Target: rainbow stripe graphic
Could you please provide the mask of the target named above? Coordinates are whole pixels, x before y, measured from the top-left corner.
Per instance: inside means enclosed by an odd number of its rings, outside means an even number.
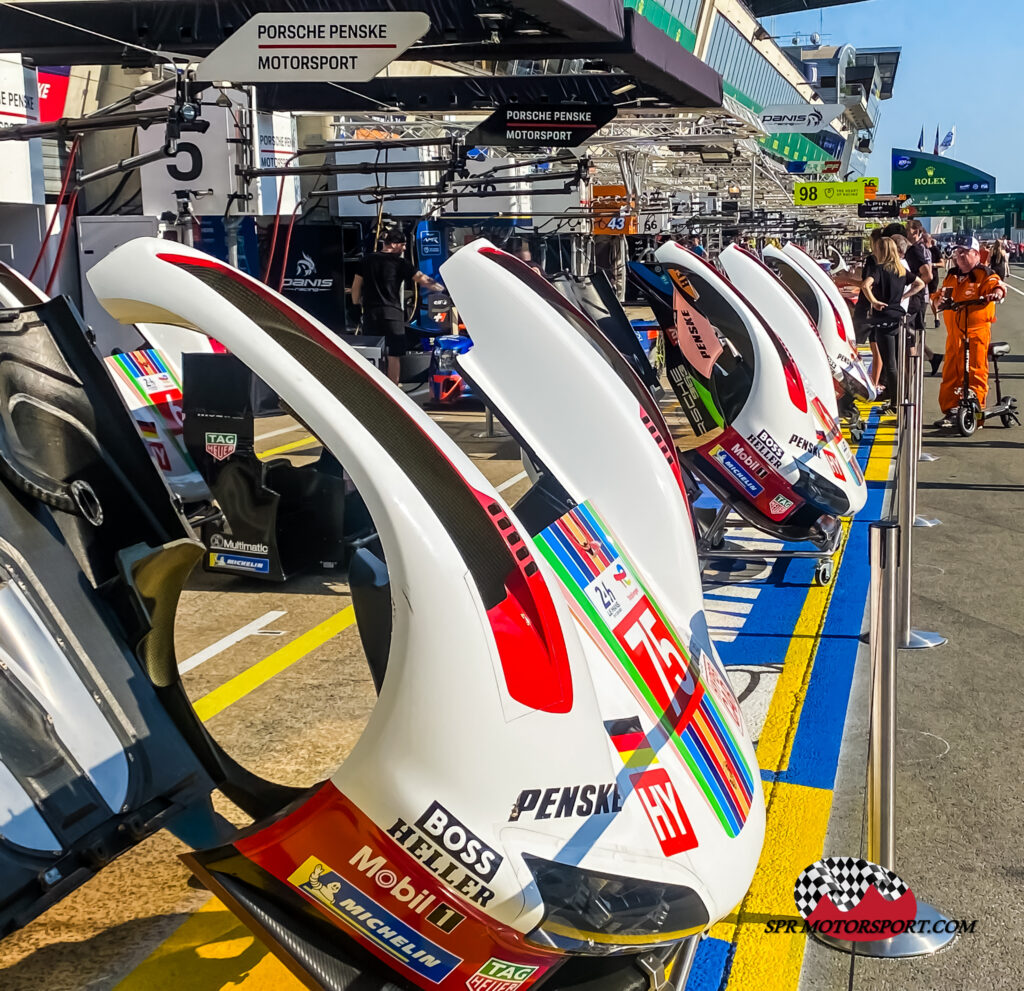
[[[533,538],[536,547],[561,580],[571,610],[650,715],[660,725],[728,836],[738,836],[750,811],[756,782],[732,731],[685,647],[590,504],[583,502]],[[648,684],[632,660],[623,638],[625,621],[614,627],[588,594],[595,582],[615,586],[622,578],[640,588],[640,602],[632,605],[631,615],[638,607],[651,609],[668,631],[674,648],[695,676],[697,701],[685,723],[679,724],[657,695],[658,686]],[[638,731],[613,735],[613,741],[628,767],[633,759],[646,768],[651,762],[650,746]]]
[[[142,399],[145,405],[154,405],[147,391],[143,386],[140,380],[147,377],[165,373],[169,378],[169,388],[175,389],[180,394],[181,387],[173,371],[166,363],[158,351],[150,349],[146,349],[109,356],[105,359],[114,374]]]

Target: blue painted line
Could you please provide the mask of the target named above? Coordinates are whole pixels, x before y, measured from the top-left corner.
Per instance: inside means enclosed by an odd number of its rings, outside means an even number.
[[[886,483],[868,482],[868,501],[852,526],[840,563],[825,623],[826,634],[819,643],[787,771],[777,776],[762,769],[762,781],[778,780],[831,790],[834,784],[856,656],[869,575],[867,544],[870,521],[880,518]],[[779,561],[765,583],[780,586],[759,596],[744,626],[759,632],[717,646],[724,661],[729,653],[733,664],[784,658],[815,567],[812,560]],[[723,940],[711,938],[701,941],[686,991],[724,991],[736,945]],[[879,416],[876,408],[870,416],[856,456],[861,468],[865,469],[877,431]]]
[[[719,991],[723,983],[727,965],[730,961],[733,951],[733,944],[727,941],[715,938],[709,938],[702,941],[699,946],[691,973],[686,985],[686,991]]]

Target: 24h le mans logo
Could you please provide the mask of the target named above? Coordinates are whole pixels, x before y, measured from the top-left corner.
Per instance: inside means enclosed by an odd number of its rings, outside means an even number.
[[[237,443],[237,433],[206,432],[205,437],[205,449],[216,461],[224,460],[236,451]]]

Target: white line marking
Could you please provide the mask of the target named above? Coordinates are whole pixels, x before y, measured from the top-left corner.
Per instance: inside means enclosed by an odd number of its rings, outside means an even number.
[[[524,470],[497,486],[496,491],[500,493],[506,490],[522,480],[528,477],[528,473]]]
[[[705,590],[705,596],[712,594],[716,596],[725,596],[735,598],[756,599],[760,592],[763,586],[755,585],[745,585],[738,583],[729,585],[725,584],[720,585],[712,584]]]
[[[1005,287],[1021,295],[1024,295],[1024,291],[1021,290],[1013,286],[1008,283],[1004,283]]]
[[[293,426],[282,428],[262,434],[256,435],[254,439],[257,441],[265,440],[306,429],[299,424]]]
[[[750,613],[753,607],[753,603],[736,601],[720,600],[705,595],[705,609],[710,611],[717,615],[733,614],[734,615],[745,616]]]
[[[188,658],[179,664],[179,673],[185,673],[195,668],[207,660],[228,649],[247,637],[260,631],[270,623],[287,613],[283,610],[274,610],[266,613],[262,616]]]

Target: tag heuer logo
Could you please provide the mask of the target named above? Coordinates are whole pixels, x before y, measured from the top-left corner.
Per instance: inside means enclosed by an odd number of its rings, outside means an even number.
[[[514,964],[492,957],[473,975],[467,979],[466,986],[472,991],[515,991],[536,972],[537,967]]]
[[[218,461],[224,460],[236,451],[237,443],[237,435],[233,433],[206,432],[205,437],[205,451]]]

